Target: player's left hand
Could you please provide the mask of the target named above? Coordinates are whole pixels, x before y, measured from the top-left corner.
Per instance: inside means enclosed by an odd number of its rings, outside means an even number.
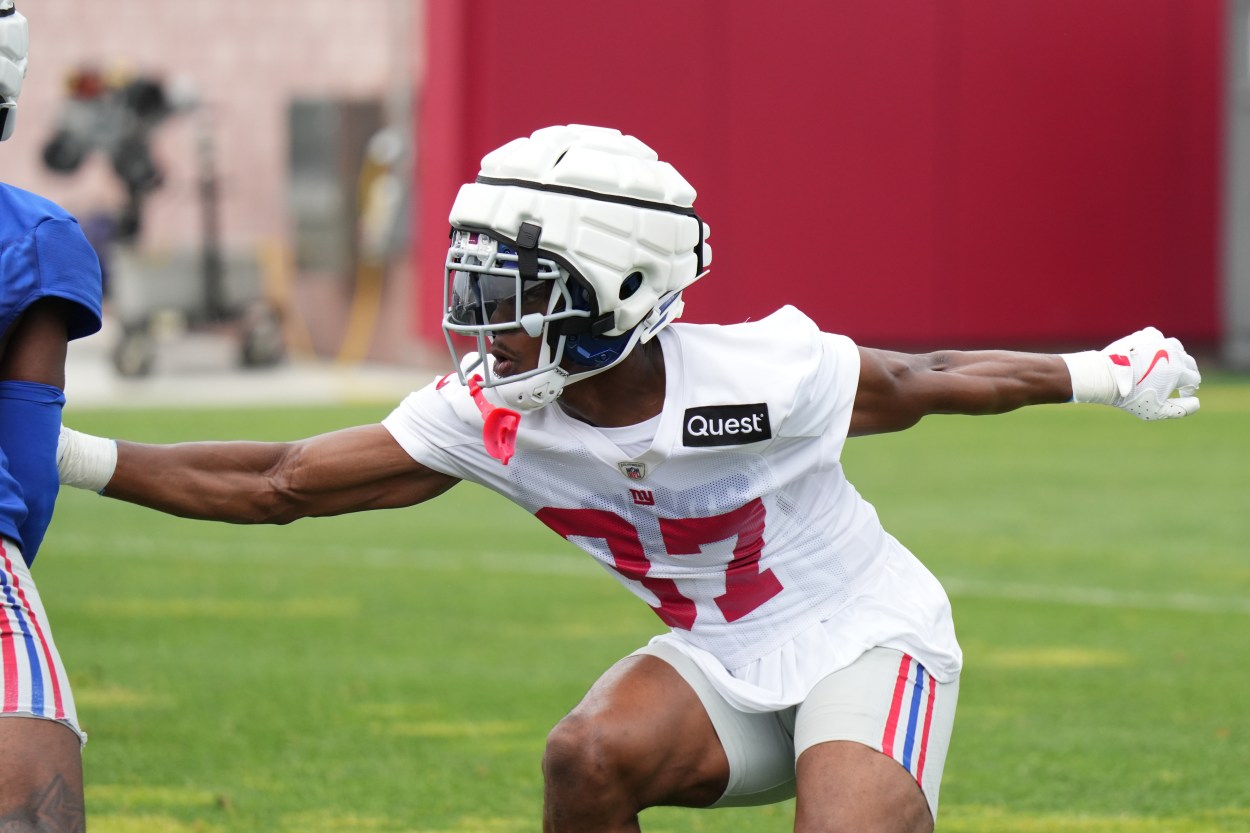
[[[1195,394],[1202,380],[1196,362],[1185,350],[1179,339],[1165,337],[1157,328],[1149,327],[1113,342],[1101,352],[1109,360],[1118,395],[1109,403],[1146,421],[1185,417],[1197,411],[1201,405]]]

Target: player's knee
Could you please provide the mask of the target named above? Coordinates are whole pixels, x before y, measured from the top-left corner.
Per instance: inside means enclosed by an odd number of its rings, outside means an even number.
[[[573,713],[561,720],[549,734],[542,761],[543,772],[549,791],[565,792],[571,795],[594,796],[601,800],[618,793],[626,782],[624,753],[613,740],[611,728],[592,718]]]

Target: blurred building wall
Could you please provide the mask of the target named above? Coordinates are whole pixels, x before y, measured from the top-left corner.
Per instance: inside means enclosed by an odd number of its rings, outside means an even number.
[[[486,151],[546,124],[577,122],[614,126],[643,139],[686,176],[701,194],[696,206],[712,227],[712,276],[687,292],[687,320],[731,322],[764,315],[783,303],[796,303],[828,328],[880,346],[1090,345],[1152,323],[1203,346],[1217,342],[1223,19],[1221,0],[950,0],[908,3],[714,0],[649,0],[603,5],[561,0],[428,0],[426,80],[418,125],[420,194],[427,209],[417,227],[421,308],[436,306],[446,231],[446,208]],[[417,318],[424,336],[437,339],[436,316]]]
[[[161,0],[17,0],[31,27],[30,69],[21,100],[17,135],[0,151],[0,179],[45,194],[80,215],[112,210],[121,202],[120,188],[105,159],[96,156],[72,177],[53,175],[42,164],[40,150],[52,131],[65,96],[64,80],[72,70],[89,65],[109,72],[187,79],[196,89],[209,117],[220,177],[221,227],[226,248],[243,251],[274,242],[289,249],[293,231],[288,196],[289,107],[295,98],[380,101],[406,131],[410,122],[408,94],[419,80],[422,63],[410,44],[420,42],[420,0],[215,0],[211,3]],[[158,249],[184,249],[199,245],[200,229],[194,127],[197,113],[173,119],[155,133],[154,152],[166,175],[165,185],[152,195],[145,213],[142,246]],[[310,316],[326,303],[341,304],[348,291],[335,290],[308,302]],[[390,327],[391,338],[408,339],[410,330],[406,310]],[[326,329],[340,329],[341,310],[327,310]]]
[[[1225,324],[1222,357],[1227,367],[1250,371],[1250,0],[1227,0],[1226,121],[1224,217],[1223,306]]]

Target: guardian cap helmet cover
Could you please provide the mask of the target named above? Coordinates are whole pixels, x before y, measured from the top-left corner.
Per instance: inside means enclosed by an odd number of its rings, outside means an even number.
[[[558,397],[565,384],[607,370],[681,314],[681,291],[703,275],[711,259],[707,227],[693,211],[694,189],[672,167],[638,139],[607,128],[571,125],[545,128],[511,142],[484,157],[476,182],[462,186],[451,211],[452,240],[446,262],[444,330],[463,382],[475,371],[484,378],[482,385],[501,404],[527,411],[542,406]],[[543,340],[537,368],[505,378],[494,377],[487,355],[492,335],[517,328]],[[478,357],[460,357],[453,335],[475,338]]]

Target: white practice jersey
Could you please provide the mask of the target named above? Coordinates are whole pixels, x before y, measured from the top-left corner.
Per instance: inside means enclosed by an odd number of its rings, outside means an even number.
[[[485,452],[477,410],[454,374],[410,395],[383,423],[412,458],[435,470],[487,486],[520,505],[561,536],[582,548],[655,611],[671,630],[662,637],[695,659],[729,700],[744,710],[770,711],[800,702],[819,678],[848,665],[871,646],[895,647],[915,657],[942,683],[958,676],[961,660],[945,592],[919,561],[884,530],[873,507],[848,483],[839,460],[848,432],[859,375],[858,349],[849,338],[822,333],[811,320],[790,306],[760,321],[729,326],[674,324],[660,333],[666,372],[665,404],[649,442],[615,445],[621,431],[603,431],[564,415],[558,403],[522,416],[515,455],[506,467]]]

